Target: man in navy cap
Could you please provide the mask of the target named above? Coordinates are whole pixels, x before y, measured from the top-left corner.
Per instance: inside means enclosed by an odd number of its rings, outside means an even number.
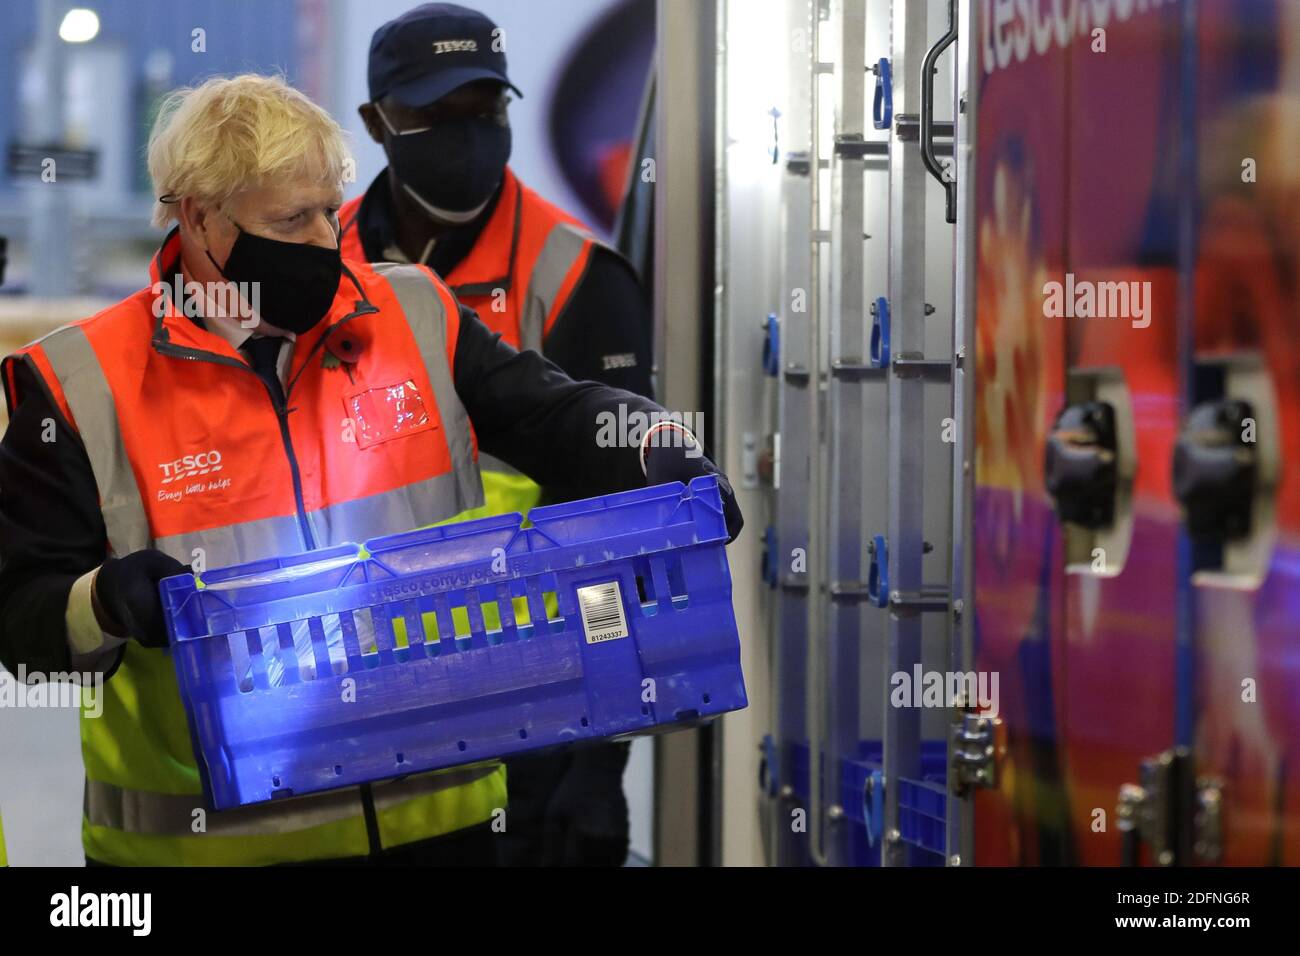
[[[516,348],[538,350],[575,379],[597,381],[650,397],[650,304],[632,267],[616,252],[589,234],[581,223],[522,184],[508,165],[513,141],[507,110],[511,93],[523,96],[508,78],[504,32],[482,13],[452,4],[423,4],[377,29],[371,41],[368,73],[370,101],[358,109],[372,139],[383,145],[389,164],[363,195],[345,204],[340,213],[344,259],[420,263],[437,271],[487,326]],[[629,745],[603,744],[565,754],[508,760],[509,805],[507,830],[497,841],[506,864],[620,864],[628,847],[627,804],[621,787]],[[528,510],[544,499],[542,489],[504,463],[481,458],[486,506],[464,517]],[[581,497],[574,488],[547,487],[544,496],[547,503]]]

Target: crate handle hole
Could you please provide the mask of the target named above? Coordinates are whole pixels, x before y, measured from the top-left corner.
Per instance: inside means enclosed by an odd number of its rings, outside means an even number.
[[[689,606],[689,593],[686,585],[683,566],[680,556],[668,556],[665,562],[671,602],[675,610]]]
[[[554,590],[546,590],[542,592],[543,604],[548,622],[552,623],[563,622],[565,617],[559,611],[558,592]]]

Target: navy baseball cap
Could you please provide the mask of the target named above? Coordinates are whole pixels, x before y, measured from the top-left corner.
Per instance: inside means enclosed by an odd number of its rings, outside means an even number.
[[[502,36],[490,18],[478,12],[452,3],[426,3],[379,27],[372,37],[368,65],[369,96],[373,103],[389,95],[402,104],[414,108],[428,105],[466,84],[479,80],[490,79],[502,82],[522,98],[522,94],[508,79]]]

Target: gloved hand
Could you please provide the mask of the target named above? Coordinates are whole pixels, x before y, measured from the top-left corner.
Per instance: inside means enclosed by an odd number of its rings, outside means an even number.
[[[729,543],[737,538],[745,523],[730,483],[724,473],[709,459],[687,430],[683,428],[685,435],[681,441],[659,432],[657,446],[648,433],[642,451],[648,486],[679,481],[685,483],[703,475],[715,475],[718,479]]]
[[[101,566],[93,582],[92,601],[101,626],[106,632],[119,637],[130,638],[148,648],[165,648],[169,642],[158,587],[161,579],[189,572],[190,568],[170,556],[155,550],[142,550],[122,557],[110,559]]]

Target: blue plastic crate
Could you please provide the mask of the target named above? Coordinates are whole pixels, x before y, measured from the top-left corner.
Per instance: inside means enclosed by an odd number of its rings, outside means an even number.
[[[726,531],[716,478],[703,476],[686,487],[678,483],[536,509],[524,529],[519,515],[504,515],[235,567],[166,579],[161,590],[180,688],[208,801],[217,810],[454,766],[567,743],[643,732],[710,717],[747,706],[725,549]],[[393,621],[403,620],[408,640],[397,640]],[[469,634],[457,636],[454,613],[468,624]],[[514,599],[526,599],[527,615],[515,615]],[[547,616],[548,597],[559,616]]]
[[[924,852],[913,855],[913,865],[942,865],[945,852],[947,741],[921,741],[921,781],[899,778],[899,831],[902,841]],[[839,769],[839,804],[849,825],[849,859],[857,866],[878,866],[880,861],[880,833],[883,822],[883,789],[872,790],[874,800],[867,804],[867,779],[875,775],[878,789],[883,784],[883,746],[881,740],[859,740],[857,759],[841,758]],[[806,742],[791,743],[791,773],[789,781],[797,798],[806,804],[809,793],[809,752]]]
[[[899,782],[899,829],[903,841],[931,853],[944,855],[946,843],[946,808],[947,792],[942,777],[938,779],[912,780],[902,778]]]

